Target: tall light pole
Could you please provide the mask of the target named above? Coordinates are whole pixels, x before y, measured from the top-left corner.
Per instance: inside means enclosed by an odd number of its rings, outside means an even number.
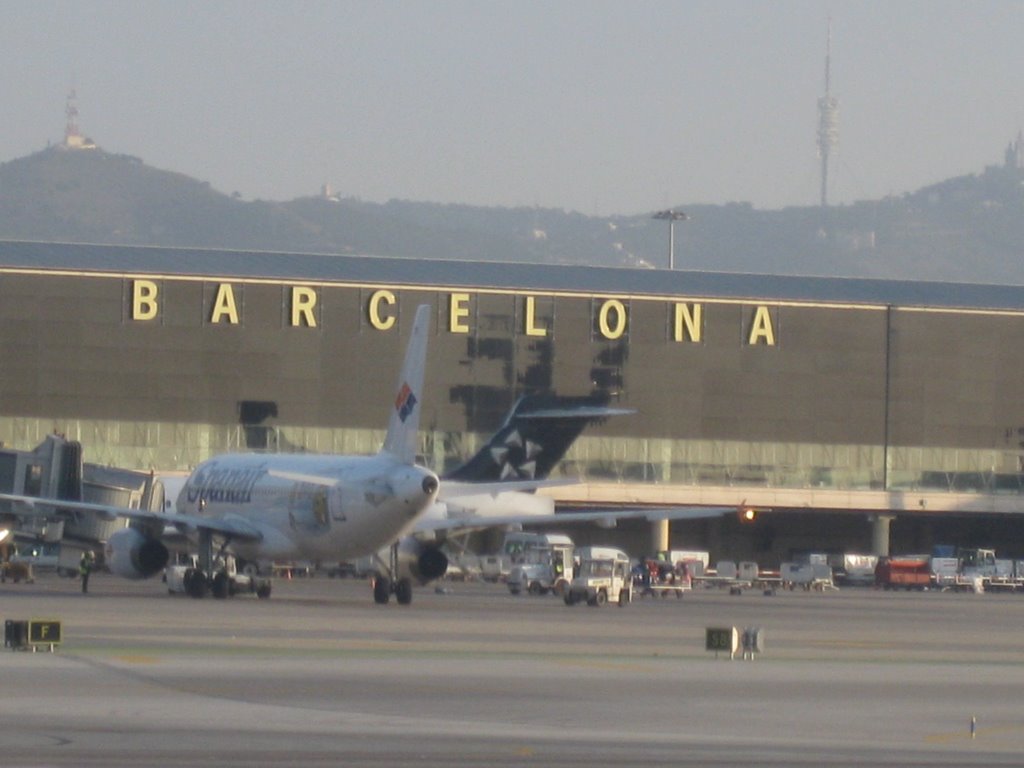
[[[652,217],[653,219],[668,220],[669,224],[669,269],[674,271],[674,226],[677,221],[685,220],[690,218],[685,212],[670,209],[655,213]]]

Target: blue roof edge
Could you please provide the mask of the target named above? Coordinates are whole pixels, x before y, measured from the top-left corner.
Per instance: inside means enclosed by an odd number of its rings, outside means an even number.
[[[297,281],[352,282],[539,291],[769,301],[784,301],[989,310],[1024,310],[1024,286],[839,277],[777,275],[529,263],[512,263],[310,253],[0,240],[0,268],[194,276],[217,278],[261,278]]]

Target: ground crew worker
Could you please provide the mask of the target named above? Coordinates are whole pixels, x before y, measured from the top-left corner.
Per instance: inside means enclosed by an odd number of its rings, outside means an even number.
[[[80,562],[79,569],[82,585],[82,593],[87,593],[89,577],[93,568],[94,562],[94,556],[91,550],[83,553]]]

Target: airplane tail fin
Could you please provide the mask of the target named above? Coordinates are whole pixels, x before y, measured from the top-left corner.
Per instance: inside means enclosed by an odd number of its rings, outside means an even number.
[[[466,482],[495,482],[546,478],[587,425],[611,416],[629,414],[632,410],[607,407],[608,396],[571,397],[552,395],[535,395],[519,398],[503,424],[482,449],[465,463],[445,475],[442,479]]]
[[[420,305],[417,309],[403,364],[396,389],[395,398],[382,451],[393,455],[404,463],[411,464],[415,462],[419,424],[422,407],[421,403],[426,361],[426,352],[431,310],[430,305]]]

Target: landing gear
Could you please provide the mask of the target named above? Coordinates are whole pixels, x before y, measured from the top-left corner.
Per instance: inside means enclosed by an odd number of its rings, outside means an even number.
[[[385,605],[389,602],[391,594],[395,595],[397,604],[408,605],[412,602],[413,592],[412,580],[407,577],[393,578],[392,576],[398,573],[398,544],[397,542],[390,547],[389,564],[385,569],[382,564],[382,570],[386,570],[389,575],[379,574],[373,579],[373,594],[374,602],[379,605]]]
[[[395,594],[396,602],[401,605],[408,605],[412,602],[413,588],[411,578],[401,578],[393,582],[388,576],[378,575],[373,579],[373,596],[375,604],[386,605],[390,600],[391,593]]]

